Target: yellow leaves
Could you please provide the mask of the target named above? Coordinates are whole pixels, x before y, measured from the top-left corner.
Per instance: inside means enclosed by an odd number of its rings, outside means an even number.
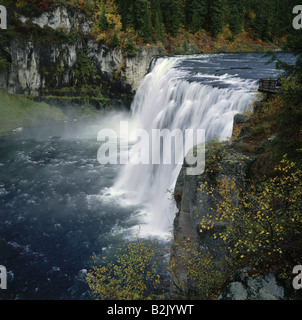
[[[202,233],[213,228],[215,224],[222,222],[227,225],[226,229],[222,232],[213,234],[214,239],[220,239],[225,242],[233,244],[230,250],[234,256],[241,258],[245,257],[256,260],[266,259],[267,252],[281,255],[284,253],[284,247],[288,247],[291,237],[297,238],[301,238],[302,222],[302,172],[300,167],[293,161],[288,161],[286,157],[275,167],[275,177],[269,178],[265,177],[261,183],[248,185],[248,189],[245,185],[240,184],[236,178],[223,177],[210,185],[203,182],[203,192],[207,188],[207,195],[212,198],[215,205],[208,209],[210,213],[202,221],[200,227]]]
[[[154,292],[160,293],[159,287],[163,287],[163,281],[161,277],[157,272],[158,267],[157,262],[156,251],[151,239],[147,240],[142,240],[137,237],[136,241],[125,244],[115,255],[115,259],[107,259],[105,256],[102,260],[102,265],[98,266],[94,258],[94,264],[88,274],[86,279],[90,288],[95,295],[97,299],[114,299],[118,300],[131,299],[151,299],[155,297]]]
[[[108,23],[114,30],[115,31],[121,31],[122,27],[121,16],[119,14],[115,14],[107,13],[106,16]]]

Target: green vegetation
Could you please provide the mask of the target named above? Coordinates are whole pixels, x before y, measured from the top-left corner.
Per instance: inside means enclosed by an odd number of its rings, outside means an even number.
[[[44,124],[48,122],[53,121],[65,120],[67,118],[60,109],[50,106],[45,103],[41,103],[35,102],[27,97],[20,95],[10,95],[0,90],[0,135],[7,133],[19,127],[26,126],[35,126]]]
[[[139,300],[164,299],[167,288],[165,277],[166,277],[164,268],[166,264],[164,261],[160,261],[160,257],[163,255],[156,246],[154,241],[141,239],[138,236],[135,241],[130,241],[118,249],[118,253],[115,254],[113,259],[111,258],[103,257],[102,262],[98,262],[94,257],[93,265],[87,276],[87,282],[94,295],[95,299],[99,300]]]
[[[215,253],[204,250],[200,250],[200,248],[194,240],[190,238],[186,238],[174,242],[174,250],[177,250],[177,256],[172,256],[170,260],[170,272],[173,274],[179,274],[179,270],[184,270],[185,275],[183,278],[179,277],[173,281],[173,285],[176,289],[175,293],[172,294],[171,298],[179,296],[189,299],[212,300],[216,300],[223,287],[228,275],[226,267],[227,257],[221,262],[214,258]]]
[[[148,0],[70,0],[62,2],[61,0],[19,0],[15,1],[5,0],[3,4],[10,10],[10,23],[22,28],[16,17],[20,14],[30,17],[38,16],[44,12],[52,10],[59,6],[63,5],[72,10],[82,11],[93,24],[91,36],[107,41],[115,31],[120,39],[125,39],[130,36],[141,42],[164,42],[169,41],[168,37],[175,37],[180,35],[184,32],[188,32],[193,35],[204,31],[216,38],[220,34],[225,34],[223,30],[228,29],[234,38],[245,31],[254,38],[269,41],[274,41],[287,35],[291,28],[292,14],[292,9],[295,4],[293,0],[255,0],[251,1],[227,0]]]
[[[270,178],[264,178],[256,184],[247,180],[241,184],[234,178],[224,178],[216,183],[218,194],[214,192],[213,185],[206,186],[208,195],[215,197],[216,205],[207,216],[203,218],[200,227],[200,232],[212,229],[217,222],[223,223],[228,226],[222,231],[213,235],[214,239],[219,238],[231,246],[229,248],[232,255],[234,265],[241,266],[249,266],[268,269],[273,265],[283,271],[284,267],[299,264],[301,260],[300,254],[302,226],[302,203],[301,199],[302,191],[302,171],[298,164],[290,161],[286,157],[274,168],[275,176]],[[290,274],[290,268],[287,273]]]

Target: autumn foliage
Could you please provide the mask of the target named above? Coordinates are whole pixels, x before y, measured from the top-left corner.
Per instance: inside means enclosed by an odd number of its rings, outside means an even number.
[[[227,226],[224,231],[214,234],[214,238],[219,238],[229,244],[229,249],[235,260],[245,265],[267,267],[280,264],[284,266],[284,261],[293,261],[297,264],[301,263],[300,250],[302,230],[302,170],[298,164],[289,160],[285,155],[281,162],[275,168],[275,176],[270,178],[264,178],[262,182],[257,184],[238,184],[238,180],[225,178],[218,182],[218,197],[215,192],[215,200],[217,204],[201,223],[200,232],[212,229],[216,222],[224,222]],[[204,186],[211,197],[214,193],[212,186]]]

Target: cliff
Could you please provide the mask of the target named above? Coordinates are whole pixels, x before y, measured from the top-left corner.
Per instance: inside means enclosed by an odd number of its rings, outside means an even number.
[[[211,229],[201,231],[201,222],[209,217],[213,207],[217,204],[218,194],[218,186],[216,181],[220,181],[225,178],[229,180],[234,179],[238,185],[248,176],[252,164],[255,159],[247,156],[235,150],[227,143],[220,144],[216,141],[206,145],[206,171],[200,175],[194,176],[188,176],[186,173],[186,162],[184,164],[177,181],[174,192],[174,196],[179,210],[174,221],[174,239],[172,253],[173,277],[173,283],[172,292],[177,296],[183,297],[200,295],[202,299],[210,299],[211,290],[221,290],[221,286],[224,282],[229,272],[229,267],[227,261],[227,257],[229,256],[228,245],[220,239],[212,237],[216,233],[222,232],[228,225],[220,221],[216,221]],[[209,270],[201,266],[197,267],[198,264],[203,265],[203,259],[209,259]],[[217,283],[207,283],[206,278],[213,278]],[[193,268],[196,268],[198,274],[194,277],[191,273]],[[211,185],[211,192],[207,187]],[[199,284],[198,281],[205,282]],[[192,249],[194,253],[192,257]],[[197,278],[201,275],[201,279]]]
[[[26,17],[20,16],[14,32],[3,31],[1,55],[5,58],[6,64],[0,71],[0,89],[6,90],[10,93],[24,93],[36,97],[42,97],[46,100],[55,100],[63,102],[83,103],[87,100],[98,107],[102,107],[110,98],[121,101],[131,99],[141,80],[147,72],[151,61],[158,53],[157,48],[149,46],[141,47],[134,56],[130,57],[119,48],[111,48],[92,39],[89,34],[91,27],[88,20],[82,13],[72,12],[63,7],[58,7],[55,11],[43,13],[40,17],[28,19]]]
[[[285,172],[284,180],[280,177],[281,184],[269,185],[277,181],[263,176],[259,179],[258,175],[263,174],[263,170],[268,168],[271,161],[266,156],[273,139],[264,136],[262,140],[250,140],[254,129],[251,119],[262,113],[265,103],[257,102],[254,108],[254,113],[251,117],[240,115],[235,115],[233,134],[236,133],[237,137],[228,142],[211,141],[206,144],[205,171],[197,176],[190,176],[186,174],[186,161],[183,166],[174,189],[174,197],[179,211],[176,215],[174,222],[174,237],[171,255],[172,285],[171,290],[173,296],[178,298],[238,300],[269,300],[302,299],[299,290],[294,290],[292,284],[292,268],[297,263],[292,252],[296,253],[300,258],[300,251],[295,246],[296,237],[288,240],[282,251],[288,250],[291,254],[282,252],[278,248],[278,254],[269,254],[270,246],[276,247],[284,242],[283,236],[279,244],[273,236],[279,227],[282,233],[292,219],[285,218],[280,228],[278,217],[276,213],[286,200],[284,196],[284,181],[291,179],[287,169],[278,169]],[[265,186],[266,190],[256,197],[252,190],[256,190],[253,181],[266,181]],[[240,211],[240,204],[252,213],[241,219],[244,210]],[[262,244],[259,235],[266,232],[267,236]],[[265,210],[258,204],[263,203],[261,199],[265,199]],[[267,213],[270,205],[275,206],[271,213]],[[273,215],[272,222],[268,222],[269,214]],[[295,225],[292,230],[297,230]]]

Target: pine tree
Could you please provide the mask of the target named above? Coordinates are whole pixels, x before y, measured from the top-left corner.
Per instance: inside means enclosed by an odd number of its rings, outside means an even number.
[[[135,28],[140,36],[144,38],[144,40],[149,41],[151,41],[152,33],[152,27],[151,22],[148,5],[148,1],[146,0],[136,0],[134,9],[135,15]]]
[[[255,37],[261,39],[265,41],[273,41],[277,34],[279,30],[280,24],[279,17],[280,19],[280,11],[278,14],[278,6],[277,0],[258,0],[255,4],[255,9],[256,17],[254,23],[252,27]],[[283,10],[282,14],[286,16],[287,10]]]
[[[135,56],[137,52],[137,48],[133,39],[131,36],[128,36],[126,46],[125,52],[126,51],[128,57],[133,57]]]
[[[151,12],[152,22],[155,32],[155,40],[159,40],[162,41],[164,40],[165,32],[163,22],[163,17],[162,13],[160,0],[152,0],[151,3]]]
[[[230,30],[234,36],[238,35],[242,30],[242,16],[238,9],[237,4],[233,5],[230,11],[230,20],[229,24]]]
[[[164,31],[162,19],[161,11],[157,11],[155,15],[155,17],[154,26],[156,39],[163,41],[164,39]]]
[[[125,32],[129,27],[131,28],[135,28],[134,24],[135,19],[134,14],[134,5],[135,1],[133,0],[119,0],[118,3],[119,3],[121,18],[123,29]]]
[[[119,40],[116,32],[115,31],[111,42],[111,46],[114,48],[119,46]]]
[[[102,7],[102,8],[100,20],[100,27],[102,31],[104,31],[108,30],[108,22],[106,16],[106,12],[105,5],[103,2]]]
[[[181,25],[185,23],[185,2],[182,0],[163,0],[162,3],[162,9],[164,21],[167,33],[169,33],[173,35],[177,34]]]
[[[213,37],[217,37],[219,33],[221,33],[222,30],[225,23],[226,1],[224,0],[212,0],[210,1],[209,10],[209,14],[210,30]]]
[[[195,33],[201,29],[204,28],[205,23],[205,19],[207,12],[207,5],[206,0],[192,0],[187,15],[187,24],[191,29],[192,32]]]

